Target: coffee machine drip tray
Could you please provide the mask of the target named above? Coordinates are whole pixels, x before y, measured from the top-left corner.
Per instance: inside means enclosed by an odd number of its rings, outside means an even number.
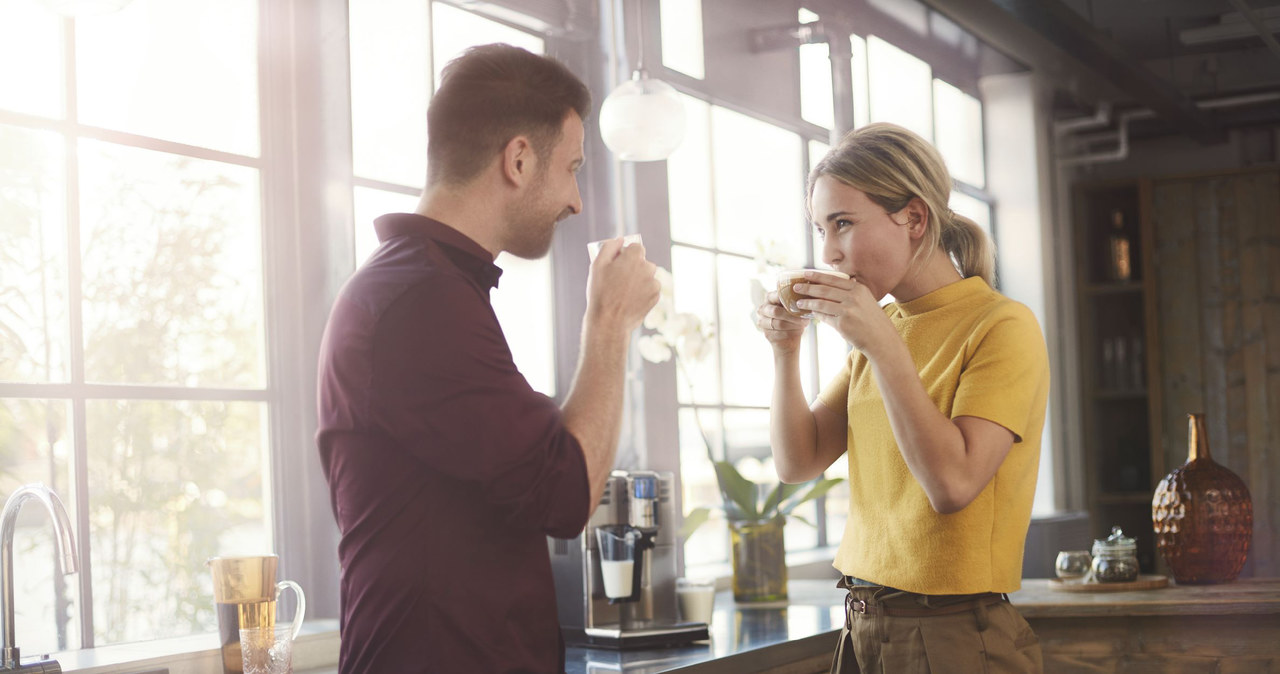
[[[623,649],[681,645],[709,639],[708,627],[706,623],[696,622],[686,622],[643,628],[632,628],[622,629],[618,626],[605,626],[585,628],[583,632],[585,645],[592,647]]]

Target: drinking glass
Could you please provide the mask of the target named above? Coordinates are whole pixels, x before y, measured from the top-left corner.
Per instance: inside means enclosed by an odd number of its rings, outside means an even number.
[[[1055,572],[1058,578],[1068,582],[1080,580],[1087,575],[1091,567],[1091,554],[1087,551],[1078,550],[1074,551],[1062,551],[1058,553],[1055,563]]]
[[[271,627],[240,628],[240,639],[243,670],[244,674],[292,674],[292,645],[295,633],[291,625],[276,625]]]
[[[715,592],[715,581],[685,578],[678,578],[676,582],[676,589],[681,619],[687,622],[701,622],[710,625],[713,612]]]

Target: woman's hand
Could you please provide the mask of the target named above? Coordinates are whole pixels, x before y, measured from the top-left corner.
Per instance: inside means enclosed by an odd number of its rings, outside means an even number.
[[[799,350],[809,319],[801,318],[787,311],[781,304],[777,291],[769,291],[766,296],[766,301],[757,308],[756,327],[760,329],[778,354],[795,352]]]
[[[798,309],[813,312],[815,318],[831,326],[856,349],[871,358],[883,353],[883,349],[901,341],[897,331],[869,289],[855,278],[845,279],[834,278],[830,275],[805,273],[805,283],[797,283],[794,287],[797,293],[808,297],[797,302]]]

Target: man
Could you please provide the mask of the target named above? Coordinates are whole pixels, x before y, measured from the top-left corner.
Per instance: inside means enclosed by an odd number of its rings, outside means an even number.
[[[608,241],[590,268],[578,374],[563,409],[532,389],[517,370],[488,298],[502,271],[492,263],[502,250],[529,259],[547,254],[558,221],[582,210],[576,175],[583,162],[584,118],[590,109],[589,91],[563,64],[507,45],[473,48],[447,66],[428,112],[429,168],[426,189],[415,213],[386,215],[375,221],[382,247],[346,283],[333,307],[320,352],[318,443],[339,528],[342,612],[340,669],[344,674],[406,672],[560,672],[565,664],[545,536],[572,537],[580,533],[603,492],[619,437],[626,356],[631,334],[658,299],[659,284],[641,246]]]

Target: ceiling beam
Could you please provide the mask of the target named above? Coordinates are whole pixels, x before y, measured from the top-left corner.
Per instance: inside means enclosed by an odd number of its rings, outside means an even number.
[[[1079,14],[1059,0],[926,0],[926,2],[984,39],[991,33],[991,18],[1003,19],[1004,29],[1022,27],[1062,52],[1094,75],[1131,97],[1137,105],[1148,108],[1172,124],[1185,135],[1203,144],[1217,143],[1225,139],[1225,133],[1212,117],[1171,85],[1155,76],[1105,34],[1095,28]],[[998,37],[992,44],[1000,44]]]

